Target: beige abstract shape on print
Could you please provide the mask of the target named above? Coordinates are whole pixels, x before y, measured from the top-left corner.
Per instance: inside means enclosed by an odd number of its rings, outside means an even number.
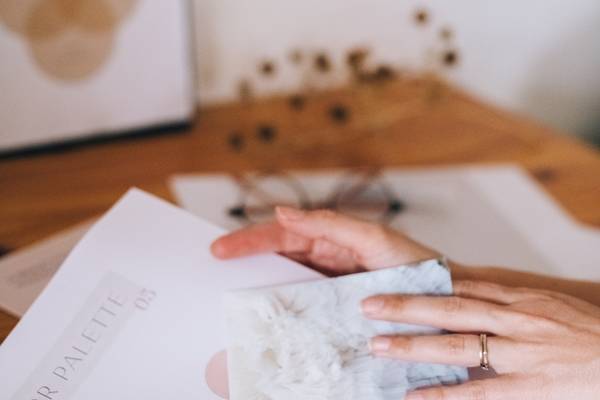
[[[229,396],[227,361],[227,352],[224,350],[213,355],[206,367],[205,374],[205,379],[208,386],[213,393],[223,399],[228,399]]]
[[[57,78],[68,81],[74,81],[83,79],[91,75],[109,60],[115,38],[118,21],[109,5],[101,1],[91,0],[49,0],[41,3],[31,12],[26,31],[33,57],[41,68],[47,73]]]
[[[43,71],[54,78],[66,81],[78,81],[88,78],[98,71],[109,59],[115,45],[117,32],[121,23],[132,13],[138,0],[0,0],[0,21],[5,22],[10,29],[19,34],[26,40],[36,63]]]
[[[43,71],[56,78],[66,81],[78,81],[89,77],[101,68],[109,59],[114,45],[115,35],[113,31],[97,33],[76,29],[69,29],[48,39],[36,41],[30,44],[33,58]]]
[[[19,34],[25,34],[27,22],[31,13],[36,6],[44,0],[0,0],[0,22],[7,26],[12,31]]]

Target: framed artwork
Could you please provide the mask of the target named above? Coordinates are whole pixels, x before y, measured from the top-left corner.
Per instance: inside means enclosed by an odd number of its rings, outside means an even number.
[[[34,145],[41,145],[86,137],[134,131],[143,128],[184,122],[189,119],[195,108],[191,61],[189,51],[187,2],[180,0],[0,0],[0,133],[0,151],[4,152]]]

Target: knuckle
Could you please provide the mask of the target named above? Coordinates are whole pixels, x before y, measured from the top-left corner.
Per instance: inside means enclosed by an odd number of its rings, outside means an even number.
[[[279,238],[279,247],[284,251],[288,251],[298,249],[303,247],[307,243],[307,239],[303,237],[285,231]]]
[[[461,355],[465,353],[466,341],[464,337],[459,335],[448,335],[445,339],[445,346],[451,355]]]
[[[391,345],[392,352],[399,354],[408,354],[412,352],[414,346],[413,345],[413,341],[409,338],[397,337],[392,339],[392,347]]]
[[[367,266],[371,263],[370,262],[372,256],[369,254],[363,251],[357,251],[353,250],[351,254],[354,261],[358,264],[362,266]]]
[[[321,256],[322,257],[328,256],[332,252],[331,243],[323,239],[318,239],[313,241],[311,248],[311,255],[317,257]]]
[[[443,305],[444,311],[448,314],[454,315],[461,312],[464,308],[464,301],[461,297],[452,296],[445,299],[444,298]]]
[[[454,293],[458,295],[468,294],[472,293],[481,287],[481,283],[471,280],[463,280],[459,281],[454,282]]]
[[[383,308],[386,313],[391,314],[396,314],[400,313],[404,310],[406,301],[398,296],[388,296],[383,298],[384,302]]]
[[[329,209],[320,209],[311,212],[313,216],[317,219],[319,219],[327,221],[332,222],[337,219],[337,213]]]
[[[447,398],[445,389],[441,387],[437,387],[429,390],[428,391],[428,396],[425,398],[428,400],[446,400]]]

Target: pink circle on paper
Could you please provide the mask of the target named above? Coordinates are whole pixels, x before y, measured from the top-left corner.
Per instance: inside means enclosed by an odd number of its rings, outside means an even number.
[[[229,397],[228,377],[227,366],[227,354],[225,350],[223,350],[214,355],[206,366],[205,374],[205,378],[208,386],[215,394],[224,399],[228,399]]]

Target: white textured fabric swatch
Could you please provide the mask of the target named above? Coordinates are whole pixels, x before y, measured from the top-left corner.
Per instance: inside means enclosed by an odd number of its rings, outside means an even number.
[[[226,313],[230,335],[228,358],[230,400],[379,400],[403,399],[407,391],[418,387],[457,383],[467,379],[466,368],[438,365],[409,363],[390,359],[376,358],[370,355],[367,343],[371,337],[383,334],[433,334],[441,332],[434,328],[368,320],[361,314],[360,303],[364,298],[378,294],[428,294],[451,295],[452,287],[450,273],[441,260],[430,260],[414,265],[387,269],[312,282],[232,292],[226,295]]]

